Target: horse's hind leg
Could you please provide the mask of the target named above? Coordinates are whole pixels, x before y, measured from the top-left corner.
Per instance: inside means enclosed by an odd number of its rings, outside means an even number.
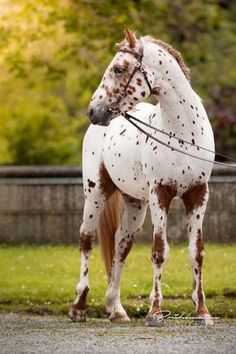
[[[69,313],[70,318],[74,321],[85,321],[86,304],[86,300],[87,294],[89,290],[88,267],[89,259],[92,248],[93,243],[95,238],[96,230],[100,216],[104,206],[104,196],[99,188],[99,183],[96,183],[90,180],[86,180],[88,181],[84,181],[85,188],[90,189],[86,197],[85,202],[83,216],[83,222],[80,229],[80,237],[79,241],[80,247],[81,264],[80,271],[80,278],[79,282],[76,287],[76,298],[73,305],[71,307]]]
[[[115,251],[110,277],[109,285],[106,294],[106,303],[107,311],[111,313],[110,320],[114,322],[125,322],[130,320],[121,304],[120,299],[120,284],[122,269],[126,258],[129,253],[132,246],[133,240],[135,235],[139,230],[143,224],[146,213],[147,206],[147,202],[135,199],[128,196],[124,196],[124,210],[120,227],[118,229],[115,235]]]
[[[202,229],[203,219],[207,204],[209,193],[207,183],[203,184],[197,184],[191,188],[186,192],[182,196],[186,210],[188,222],[187,227],[187,231],[189,239],[189,255],[192,267],[193,281],[193,286],[192,299],[196,307],[196,322],[200,324],[211,325],[213,324],[210,314],[205,304],[205,297],[203,289],[202,267],[204,255],[204,246]]]

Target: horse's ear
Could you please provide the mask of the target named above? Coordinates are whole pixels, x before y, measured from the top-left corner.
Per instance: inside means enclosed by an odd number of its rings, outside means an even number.
[[[137,40],[137,39],[134,33],[130,31],[128,27],[124,26],[124,34],[125,38],[129,44],[130,47],[133,48],[135,47]]]

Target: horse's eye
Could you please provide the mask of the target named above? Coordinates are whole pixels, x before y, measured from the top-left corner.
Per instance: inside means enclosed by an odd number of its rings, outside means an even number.
[[[115,68],[113,69],[115,73],[116,74],[120,75],[121,74],[126,70],[121,66],[117,65],[113,67]]]

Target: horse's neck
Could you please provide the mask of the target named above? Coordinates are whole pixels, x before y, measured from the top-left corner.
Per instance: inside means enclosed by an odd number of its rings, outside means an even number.
[[[168,130],[179,131],[183,131],[191,129],[191,131],[200,133],[200,127],[202,124],[202,115],[204,115],[204,119],[207,119],[204,109],[199,98],[192,89],[190,85],[187,90],[182,88],[181,90],[171,88],[160,95],[159,98],[161,114],[161,119],[163,128],[167,128]]]
[[[161,110],[161,116],[162,126],[170,131],[171,129],[176,132],[191,129],[192,132],[199,132],[202,124],[202,120],[207,120],[207,116],[200,99],[196,93],[193,90],[185,75],[179,65],[171,55],[163,49],[161,48],[161,55],[160,52],[160,46],[153,44],[149,49],[149,59],[152,64],[154,70],[156,69],[156,81],[154,81],[154,85],[160,87],[160,92],[157,98],[160,104]]]

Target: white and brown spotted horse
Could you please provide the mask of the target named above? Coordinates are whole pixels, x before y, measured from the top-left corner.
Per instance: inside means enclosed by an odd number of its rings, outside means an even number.
[[[153,227],[152,261],[153,265],[153,286],[150,296],[150,309],[146,319],[146,325],[158,325],[161,321],[161,276],[163,267],[168,255],[168,246],[166,234],[167,215],[170,204],[174,197],[181,197],[186,209],[189,244],[189,254],[192,267],[193,281],[192,299],[196,307],[196,317],[202,324],[213,324],[212,319],[206,306],[203,289],[202,268],[204,252],[202,225],[208,199],[208,183],[213,163],[199,160],[177,152],[174,148],[213,161],[214,157],[209,152],[199,149],[197,144],[214,151],[214,140],[211,126],[201,100],[190,85],[188,70],[180,54],[169,45],[161,41],[148,37],[137,38],[130,30],[125,29],[125,39],[119,46],[118,51],[105,72],[101,82],[94,94],[90,103],[88,113],[91,123],[84,140],[83,149],[83,174],[85,201],[83,220],[80,233],[81,269],[80,280],[76,288],[76,299],[69,312],[70,317],[75,321],[85,321],[86,297],[89,289],[88,274],[88,263],[97,228],[99,233],[109,279],[109,283],[106,295],[106,306],[112,321],[130,321],[120,301],[120,284],[123,265],[132,245],[134,237],[143,224],[148,203],[150,208]],[[173,148],[160,145],[148,138],[128,122],[120,113],[129,110],[137,118],[169,133],[169,136],[161,136],[162,140]],[[138,103],[153,94],[159,102],[156,106],[146,103]],[[123,215],[119,225],[120,202],[123,201]],[[160,133],[149,130],[155,137],[160,137]],[[190,141],[192,145],[185,144],[180,138]]]

